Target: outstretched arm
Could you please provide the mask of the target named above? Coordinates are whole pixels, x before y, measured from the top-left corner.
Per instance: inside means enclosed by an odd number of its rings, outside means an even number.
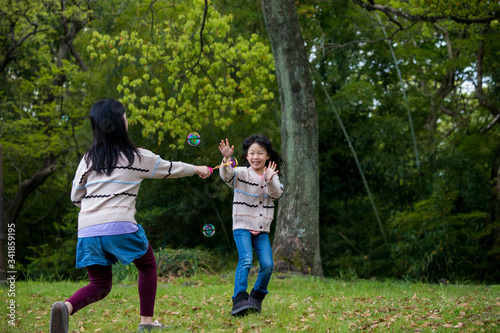
[[[195,166],[195,173],[199,175],[202,179],[204,179],[208,178],[211,174],[211,173],[210,169],[206,166]]]

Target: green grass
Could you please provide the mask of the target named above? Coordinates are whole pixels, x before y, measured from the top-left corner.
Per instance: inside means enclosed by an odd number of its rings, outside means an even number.
[[[184,332],[342,332],[359,331],[374,332],[379,331],[406,332],[500,332],[500,286],[468,285],[444,285],[411,283],[394,281],[368,281],[362,280],[350,282],[309,277],[274,275],[269,286],[270,293],[264,301],[262,313],[234,319],[230,314],[234,272],[220,275],[199,274],[190,278],[177,278],[159,282],[156,303],[155,318],[164,324],[175,326],[171,331]],[[1,332],[49,332],[50,308],[53,302],[65,299],[87,282],[18,282],[16,284],[16,326],[6,325],[7,307],[10,298],[6,289],[0,290],[2,325]],[[70,318],[70,332],[135,332],[139,322],[139,302],[136,282],[131,281],[124,283],[115,283],[108,297],[81,310]],[[255,280],[255,275],[250,278],[251,286]]]

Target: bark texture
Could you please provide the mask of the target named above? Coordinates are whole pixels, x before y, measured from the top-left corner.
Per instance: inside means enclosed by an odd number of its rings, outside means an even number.
[[[322,277],[323,273],[320,257],[319,236],[319,177],[318,154],[318,119],[307,55],[298,20],[294,1],[286,0],[262,0],[262,7],[274,57],[281,104],[282,120],[281,130],[282,142],[281,152],[287,165],[286,175],[283,179],[285,192],[279,203],[275,237],[273,247],[275,271],[295,271]]]

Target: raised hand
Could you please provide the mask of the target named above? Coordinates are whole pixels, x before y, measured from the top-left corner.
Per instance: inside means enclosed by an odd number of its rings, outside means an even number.
[[[221,140],[219,147],[219,149],[224,157],[225,157],[226,162],[233,154],[234,152],[234,145],[232,146],[229,145],[229,142],[227,138],[225,143],[224,140]]]
[[[273,177],[273,176],[279,172],[279,170],[276,170],[277,166],[275,162],[271,161],[268,166],[264,168],[264,178],[266,182],[270,181]]]

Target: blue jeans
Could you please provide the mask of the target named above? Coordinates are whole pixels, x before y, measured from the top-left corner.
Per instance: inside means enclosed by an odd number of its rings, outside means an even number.
[[[253,235],[247,229],[237,229],[233,231],[233,236],[238,250],[239,258],[235,276],[234,298],[240,293],[247,291],[248,283],[248,276],[252,266],[253,254],[252,247],[255,251],[260,267],[257,279],[253,288],[253,289],[268,294],[267,288],[273,271],[273,255],[268,233],[261,233],[257,235]]]

